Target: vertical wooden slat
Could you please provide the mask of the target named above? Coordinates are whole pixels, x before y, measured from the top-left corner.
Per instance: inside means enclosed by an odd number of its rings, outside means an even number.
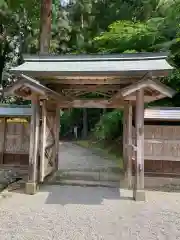
[[[127,154],[127,174],[128,184],[128,188],[132,188],[132,107],[129,103],[128,105],[128,111],[127,128],[127,141],[128,145]]]
[[[3,164],[4,160],[3,162],[4,158],[5,146],[5,141],[6,137],[5,139],[6,133],[6,118],[2,118],[2,133],[1,140],[2,144],[1,142],[2,146],[2,149],[0,159],[0,164]]]
[[[136,153],[136,162],[135,177],[134,196],[135,200],[140,201],[145,200],[144,185],[144,91],[145,90],[141,89],[137,91],[136,96],[136,141],[137,150]]]
[[[46,136],[47,120],[47,113],[46,100],[45,100],[43,101],[42,102],[42,116],[41,133],[41,147],[40,152],[41,150],[40,155],[40,182],[43,182],[45,175],[45,154],[46,140]]]

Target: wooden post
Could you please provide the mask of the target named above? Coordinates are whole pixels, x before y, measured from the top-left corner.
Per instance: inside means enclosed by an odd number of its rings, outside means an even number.
[[[27,183],[26,184],[26,193],[29,194],[35,194],[37,189],[37,178],[38,172],[37,172],[39,153],[39,133],[40,115],[40,102],[37,96],[31,101],[32,113],[31,121],[30,136],[30,141],[29,160],[29,179]]]
[[[1,140],[2,144],[1,142],[2,149],[0,150],[2,150],[0,158],[0,164],[3,164],[4,163],[4,159],[5,145],[6,135],[7,129],[6,118],[1,118],[2,123],[0,124],[2,124],[2,128],[3,132],[2,133]]]
[[[127,135],[128,135],[127,131],[127,127],[128,113],[128,107],[129,106],[125,105],[123,116],[123,164],[125,173],[127,173],[127,145],[128,147],[127,142]]]
[[[132,105],[128,104],[127,109],[128,109],[127,128],[127,176],[128,184],[128,188],[132,188]]]
[[[136,137],[136,148],[137,146],[136,153],[136,163],[135,176],[134,195],[134,199],[137,201],[143,201],[145,200],[144,183],[144,91],[145,90],[141,89],[136,92]]]
[[[56,143],[56,155],[55,166],[55,170],[59,170],[58,169],[59,160],[58,162],[59,159],[59,141],[60,125],[60,111],[57,105],[56,112],[56,135],[55,139]]]
[[[45,155],[46,139],[46,134],[47,118],[47,111],[46,100],[43,100],[42,103],[42,116],[41,133],[41,138],[40,155],[40,182],[43,182],[45,175]]]

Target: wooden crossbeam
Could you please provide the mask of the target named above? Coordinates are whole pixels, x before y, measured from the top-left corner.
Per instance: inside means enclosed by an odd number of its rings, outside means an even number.
[[[40,81],[45,84],[59,84],[68,85],[66,84],[75,85],[92,85],[90,84],[97,85],[97,84],[104,85],[108,85],[125,84],[129,84],[133,82],[134,81],[138,80],[140,78],[133,79],[130,80],[125,78],[121,79],[120,77],[116,78],[114,77],[108,78],[103,76],[102,78],[98,77],[88,77],[84,78],[77,76],[79,77],[75,77],[67,78],[66,77],[60,78],[59,77],[53,78],[51,77],[50,79],[46,78],[40,78]]]
[[[102,92],[111,91],[116,91],[121,88],[127,85],[118,85],[120,84],[112,85],[108,85],[94,84],[96,85],[90,84],[82,85],[78,84],[74,85],[70,84],[63,85],[59,84],[49,84],[46,86],[52,89],[58,91],[56,92],[61,92],[63,90],[67,90],[72,91],[72,92],[77,90],[78,91],[84,91],[93,92],[98,90],[99,91],[104,91]]]
[[[122,101],[111,102],[107,100],[103,99],[89,99],[91,100],[85,99],[79,99],[71,102],[59,102],[58,105],[61,108],[124,108],[124,102]]]
[[[158,100],[164,98],[164,95],[162,94],[158,94],[160,95],[152,96],[146,96],[145,94],[144,98],[144,102],[146,102],[146,103]],[[134,95],[130,95],[132,96],[128,96],[123,99],[125,100],[132,101],[136,101],[136,96]]]
[[[113,96],[112,97],[110,100],[112,102],[118,99],[123,99],[121,92],[121,90],[120,90]]]

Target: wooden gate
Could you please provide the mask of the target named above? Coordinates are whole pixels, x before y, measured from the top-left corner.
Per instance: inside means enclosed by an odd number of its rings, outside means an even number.
[[[58,159],[58,150],[59,140],[58,142],[59,134],[59,124],[60,124],[58,119],[59,115],[58,116],[59,111],[57,110],[56,106],[53,108],[48,106],[48,102],[47,101],[43,101],[42,106],[42,122],[40,130],[41,137],[40,138],[40,150],[41,148],[40,157],[40,181],[43,182],[45,177],[47,176],[57,169]]]

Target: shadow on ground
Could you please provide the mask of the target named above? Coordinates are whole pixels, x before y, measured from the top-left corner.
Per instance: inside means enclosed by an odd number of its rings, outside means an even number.
[[[40,192],[47,192],[48,194],[48,198],[47,196],[45,204],[59,204],[63,205],[72,204],[96,205],[98,205],[102,204],[104,200],[108,199],[115,200],[132,200],[132,196],[127,192],[123,192],[126,190],[122,190],[122,191],[118,188],[95,187],[90,187],[70,186],[42,186],[40,190]]]

